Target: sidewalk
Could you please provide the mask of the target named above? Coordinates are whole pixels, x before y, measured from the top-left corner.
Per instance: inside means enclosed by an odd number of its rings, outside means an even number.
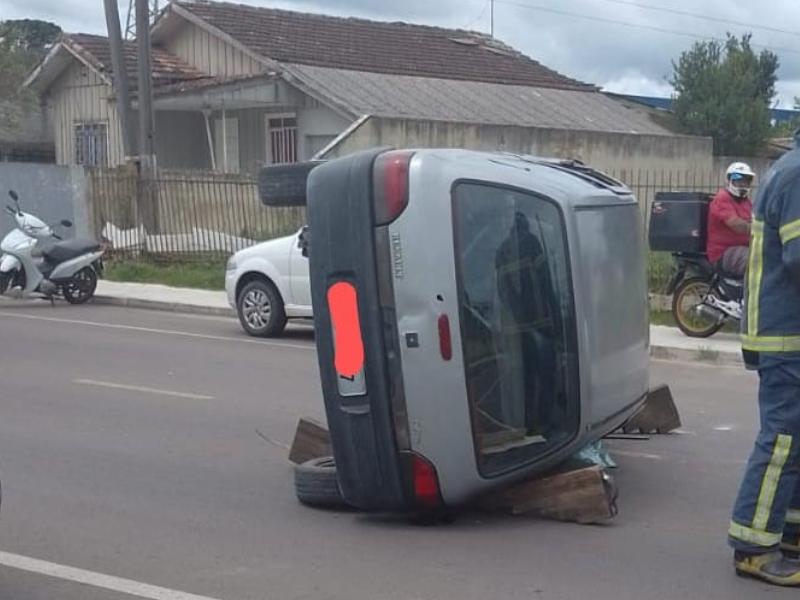
[[[123,306],[200,314],[236,317],[236,313],[228,304],[225,292],[171,287],[153,284],[123,283],[100,280],[98,284],[95,302],[101,304]],[[719,333],[710,338],[700,339],[686,337],[677,328],[661,326],[651,326],[651,354],[654,358],[726,365],[742,365],[740,345],[736,335]]]
[[[727,333],[718,333],[709,338],[702,339],[686,337],[677,327],[657,326],[650,326],[651,355],[655,358],[695,362],[700,362],[721,365],[743,365],[740,342],[738,335]]]
[[[94,303],[101,304],[123,306],[200,314],[236,317],[234,309],[228,304],[227,297],[224,291],[215,291],[198,289],[180,288],[156,284],[127,283],[99,280]]]

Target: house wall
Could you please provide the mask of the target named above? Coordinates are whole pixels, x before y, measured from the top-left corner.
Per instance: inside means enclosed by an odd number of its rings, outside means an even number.
[[[224,41],[217,38],[194,24],[187,22],[175,35],[163,44],[164,48],[199,69],[214,76],[228,77],[257,74],[263,71],[263,66],[259,61]]]
[[[73,164],[75,159],[75,126],[80,123],[103,123],[107,124],[109,166],[115,166],[124,162],[121,128],[113,98],[111,86],[102,80],[95,72],[76,61],[52,86],[47,101],[47,105],[53,129],[56,147],[56,162],[62,165]]]
[[[600,169],[619,173],[643,170],[685,172],[710,172],[712,168],[712,142],[710,138],[683,136],[642,135],[565,130],[418,121],[402,119],[372,118],[333,151],[336,156],[379,145],[390,145],[400,147],[453,147],[483,150],[516,152],[548,157],[575,158]]]
[[[87,184],[86,171],[81,167],[71,167],[22,163],[0,163],[0,181],[5,189],[14,189],[19,195],[21,207],[26,211],[51,224],[67,219],[73,222],[73,228],[56,228],[59,234],[68,239],[74,237],[85,238],[93,236],[86,202]],[[1,218],[0,223],[0,239],[16,226],[12,218]]]

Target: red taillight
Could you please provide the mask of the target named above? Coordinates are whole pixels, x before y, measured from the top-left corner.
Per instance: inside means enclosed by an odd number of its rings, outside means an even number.
[[[378,157],[375,164],[374,173],[375,223],[380,226],[388,224],[395,220],[407,207],[409,199],[409,167],[413,152],[407,151],[391,151],[383,154]]]
[[[416,454],[412,456],[412,466],[414,493],[415,501],[418,506],[424,508],[434,508],[438,507],[442,504],[438,478],[434,467],[428,460]]]
[[[330,315],[334,332],[334,345],[335,367],[337,372],[341,377],[352,378],[363,369],[365,357],[358,308],[357,291],[351,283],[339,282],[330,287],[327,294]]]
[[[441,315],[438,320],[438,326],[440,350],[442,358],[446,361],[450,361],[452,358],[452,345],[449,319],[447,315]]]

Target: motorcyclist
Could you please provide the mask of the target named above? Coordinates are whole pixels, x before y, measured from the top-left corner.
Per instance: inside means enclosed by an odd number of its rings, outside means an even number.
[[[747,163],[734,162],[726,169],[726,187],[719,190],[710,205],[709,211],[707,245],[707,254],[710,262],[727,274],[738,277],[743,277],[747,263],[753,205],[749,195],[756,175]]]

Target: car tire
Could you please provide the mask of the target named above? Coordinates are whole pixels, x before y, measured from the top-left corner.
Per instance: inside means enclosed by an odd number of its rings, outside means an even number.
[[[244,286],[237,299],[237,313],[241,324],[246,333],[255,337],[272,337],[279,336],[285,328],[287,321],[284,304],[280,294],[272,283],[264,280],[254,280]]]
[[[340,491],[334,458],[329,456],[313,459],[295,466],[294,471],[295,492],[298,499],[302,504],[323,508],[343,508],[347,506]]]

